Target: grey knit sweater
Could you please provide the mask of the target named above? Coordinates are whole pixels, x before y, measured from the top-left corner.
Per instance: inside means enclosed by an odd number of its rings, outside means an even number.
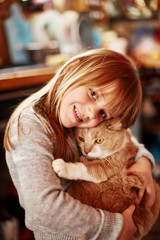
[[[17,119],[12,124],[10,135],[11,141],[15,144],[16,148],[6,153],[6,158],[10,173],[14,183],[17,189],[20,203],[25,211],[25,222],[27,227],[33,231],[36,240],[57,240],[64,239],[68,240],[83,239],[113,240],[117,239],[122,229],[123,221],[121,214],[117,213],[116,214],[96,209],[82,204],[78,201],[74,199],[65,191],[67,188],[70,182],[64,179],[59,179],[52,169],[52,162],[54,159],[54,153],[56,150],[53,143],[55,140],[54,133],[51,139],[46,129],[42,123],[37,117],[32,109],[28,109],[23,112],[21,119],[21,123],[24,129],[21,135],[21,142],[18,142],[17,131]],[[74,138],[70,130],[70,135],[67,140],[75,154],[75,158],[74,161],[78,161],[78,153]],[[140,146],[138,156],[146,155],[154,165],[154,160],[151,154],[141,145]],[[65,160],[67,161],[69,155],[69,151]]]

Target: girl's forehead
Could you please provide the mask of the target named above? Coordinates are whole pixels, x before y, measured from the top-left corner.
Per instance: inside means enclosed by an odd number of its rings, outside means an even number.
[[[113,92],[117,89],[118,83],[117,85],[117,81],[115,82],[116,81],[112,82],[111,82],[104,85],[100,87],[96,88],[97,91],[104,95],[108,94],[109,93]]]

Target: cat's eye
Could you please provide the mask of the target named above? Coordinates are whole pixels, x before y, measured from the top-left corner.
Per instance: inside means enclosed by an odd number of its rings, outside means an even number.
[[[79,140],[83,142],[85,141],[84,138],[79,136]]]
[[[103,143],[104,139],[99,138],[98,140],[97,138],[95,142],[98,144],[99,144]]]

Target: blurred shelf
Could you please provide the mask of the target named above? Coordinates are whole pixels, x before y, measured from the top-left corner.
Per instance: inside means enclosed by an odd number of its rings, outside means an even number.
[[[48,66],[45,64],[36,64],[38,65],[34,65],[19,67],[8,68],[2,69],[0,71],[0,91],[6,91],[10,90],[17,89],[39,85],[47,82],[54,76],[59,65]]]

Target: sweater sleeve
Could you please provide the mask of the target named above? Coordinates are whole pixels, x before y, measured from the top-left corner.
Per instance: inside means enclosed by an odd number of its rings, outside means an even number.
[[[25,113],[22,118],[23,131],[21,134],[21,141],[18,143],[17,130],[17,120],[12,124],[11,133],[11,140],[15,145],[16,149],[6,152],[6,160],[14,183],[17,189],[21,206],[25,209],[25,220],[27,227],[36,233],[39,232],[46,232],[50,234],[58,233],[71,236],[75,239],[79,237],[83,239],[100,240],[104,240],[108,239],[113,240],[117,239],[122,228],[123,220],[122,215],[118,213],[112,213],[105,211],[98,210],[83,204],[71,197],[68,193],[63,191],[60,180],[54,172],[52,168],[52,161],[54,160],[53,151],[54,153],[53,143],[42,123],[40,121],[33,113]]]

